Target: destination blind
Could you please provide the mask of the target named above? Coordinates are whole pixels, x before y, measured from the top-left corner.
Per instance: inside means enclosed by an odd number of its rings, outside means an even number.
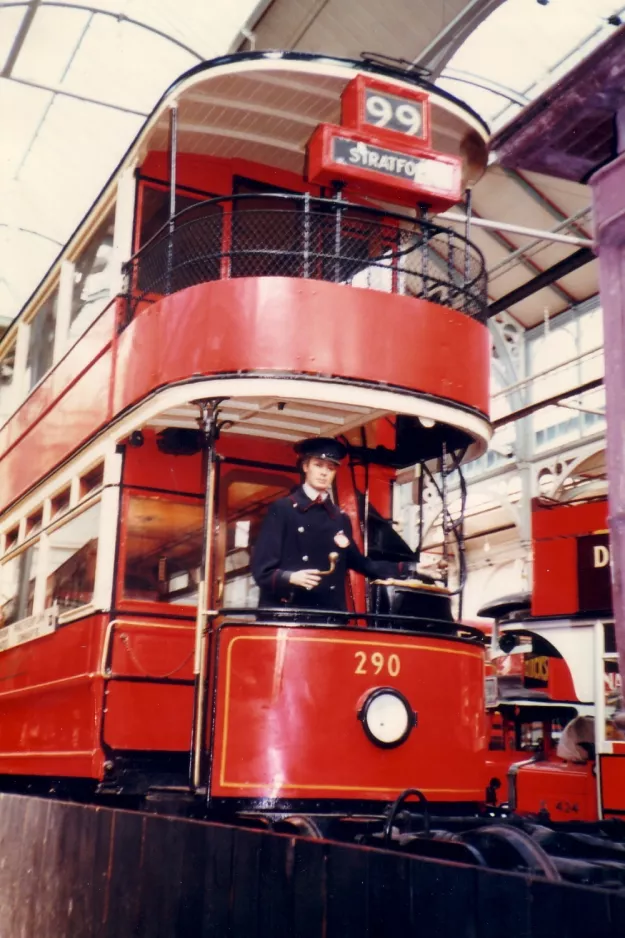
[[[417,187],[425,187],[446,192],[455,188],[456,182],[456,166],[426,157],[408,156],[406,154],[363,142],[355,142],[351,139],[337,135],[332,138],[332,160],[336,163],[376,171],[396,179],[412,182]]]

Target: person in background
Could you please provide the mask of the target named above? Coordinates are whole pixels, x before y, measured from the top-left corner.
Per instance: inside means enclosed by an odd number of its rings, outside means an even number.
[[[557,757],[567,761],[583,763],[595,757],[595,729],[593,717],[578,715],[566,725],[558,742],[556,750]]]

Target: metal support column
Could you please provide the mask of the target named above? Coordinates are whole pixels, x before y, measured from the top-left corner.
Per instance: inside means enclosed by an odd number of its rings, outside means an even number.
[[[621,675],[625,675],[625,408],[623,403],[625,399],[625,140],[620,140],[620,154],[612,162],[595,173],[590,182],[593,192],[593,202],[599,259],[600,293],[603,312],[607,433],[607,460],[609,495],[609,523],[612,560],[612,588],[616,635]]]

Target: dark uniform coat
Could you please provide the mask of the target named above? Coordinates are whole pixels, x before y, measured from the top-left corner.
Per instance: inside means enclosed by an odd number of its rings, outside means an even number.
[[[259,534],[252,555],[251,568],[254,578],[260,589],[260,606],[278,606],[285,605],[326,610],[346,610],[345,581],[346,570],[352,569],[371,578],[396,577],[401,574],[401,564],[371,560],[363,556],[353,541],[350,519],[328,497],[321,504],[310,500],[301,486],[290,494],[275,501],[270,507]],[[329,555],[332,551],[338,553],[338,559],[333,573],[322,577],[320,584],[312,590],[294,586],[289,581],[291,573],[305,569],[327,570],[330,566]]]

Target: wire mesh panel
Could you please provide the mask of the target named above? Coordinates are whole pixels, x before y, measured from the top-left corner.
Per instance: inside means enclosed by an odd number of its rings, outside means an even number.
[[[483,320],[486,310],[486,275],[483,257],[477,248],[456,232],[427,221],[356,206],[339,199],[314,199],[307,196],[267,193],[211,199],[180,212],[137,253],[126,266],[128,281],[128,320],[132,318],[140,302],[148,302],[197,284],[226,278],[272,276],[316,279],[427,299]]]

